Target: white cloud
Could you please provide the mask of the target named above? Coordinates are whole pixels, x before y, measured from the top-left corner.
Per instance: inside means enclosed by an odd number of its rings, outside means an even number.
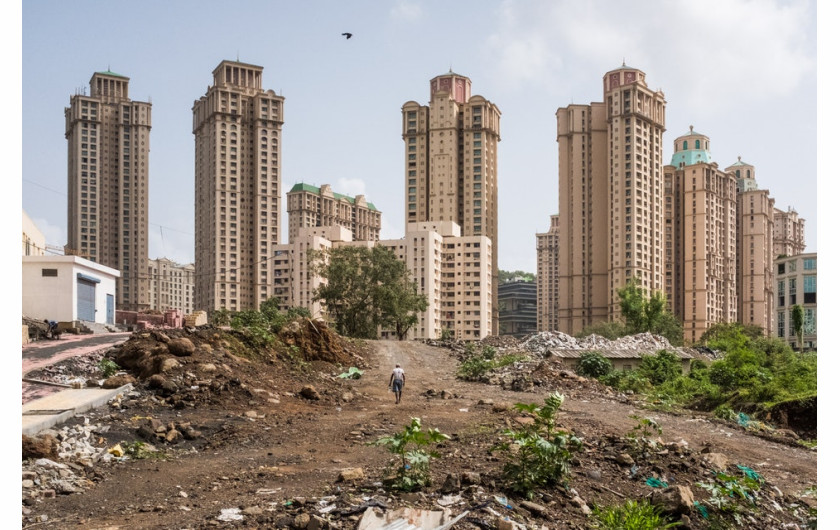
[[[345,178],[343,177],[338,179],[337,185],[333,188],[333,192],[339,193],[350,196],[362,195],[366,195],[365,190],[365,182],[359,178]]]
[[[489,50],[497,59],[498,77],[505,80],[509,88],[533,87],[534,83],[557,90],[580,79],[591,81],[591,69],[605,72],[623,61],[652,75],[652,88],[681,86],[686,104],[702,104],[725,108],[737,107],[740,103],[729,97],[733,84],[754,86],[758,90],[748,91],[750,98],[772,98],[788,94],[816,70],[814,6],[809,2],[796,2],[740,0],[715,0],[703,2],[684,0],[657,0],[643,3],[600,1],[592,2],[540,0],[526,3],[509,1],[503,3],[498,12],[498,30],[488,37]]]
[[[390,12],[390,16],[394,19],[406,21],[412,21],[417,20],[422,17],[423,13],[419,4],[408,0],[399,0]]]

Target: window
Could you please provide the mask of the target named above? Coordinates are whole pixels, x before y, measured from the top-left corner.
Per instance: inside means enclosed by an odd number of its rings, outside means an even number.
[[[812,258],[807,258],[803,259],[803,270],[816,270],[816,259]]]
[[[785,284],[784,280],[778,282],[777,287],[778,305],[782,308],[785,304]]]
[[[816,275],[807,275],[803,277],[803,303],[809,304],[813,303],[813,304],[817,303],[817,279]]]
[[[797,303],[796,292],[796,278],[790,278],[788,286],[789,288],[789,302],[791,306]]]
[[[777,319],[777,333],[778,337],[785,337],[785,312],[783,311],[777,314],[778,318]]]

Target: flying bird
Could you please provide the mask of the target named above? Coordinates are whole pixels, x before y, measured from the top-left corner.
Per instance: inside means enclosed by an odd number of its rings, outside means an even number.
[[[352,33],[345,33],[347,32],[341,34],[347,38],[345,39],[350,39],[352,37]]]

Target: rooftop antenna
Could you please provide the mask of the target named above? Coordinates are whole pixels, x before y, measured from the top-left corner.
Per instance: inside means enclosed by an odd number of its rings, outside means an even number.
[[[622,63],[622,67],[626,67],[626,63],[625,58],[623,58]]]
[[[240,62],[239,52],[237,49],[237,62]]]

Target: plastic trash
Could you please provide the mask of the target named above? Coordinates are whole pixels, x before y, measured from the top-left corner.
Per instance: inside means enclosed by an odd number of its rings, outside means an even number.
[[[227,508],[221,510],[221,514],[217,518],[217,520],[224,521],[232,521],[241,520],[245,518],[240,512],[242,511],[238,508]]]
[[[705,506],[704,506],[698,502],[700,501],[694,501],[694,505],[700,513],[701,515],[704,519],[708,519],[708,511]]]
[[[502,496],[494,496],[495,500],[500,504],[506,508],[511,509],[513,508],[513,506],[509,504],[507,498]]]
[[[762,475],[751,468],[746,466],[738,465],[737,466],[744,474],[744,475],[753,480],[759,481],[760,482],[764,482],[764,479]]]
[[[656,488],[667,488],[668,486],[667,482],[662,481],[654,477],[649,477],[646,481],[645,483],[649,486]]]

